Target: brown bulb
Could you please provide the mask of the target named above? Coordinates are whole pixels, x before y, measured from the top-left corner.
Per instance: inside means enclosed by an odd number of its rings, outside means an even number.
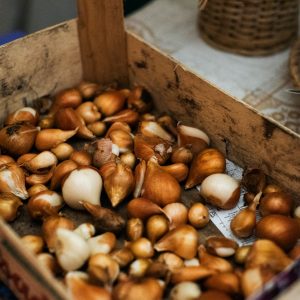
[[[292,211],[293,205],[293,201],[290,195],[286,193],[282,192],[271,192],[273,193],[268,193],[261,199],[259,209],[260,214],[263,216],[274,214],[290,215]]]

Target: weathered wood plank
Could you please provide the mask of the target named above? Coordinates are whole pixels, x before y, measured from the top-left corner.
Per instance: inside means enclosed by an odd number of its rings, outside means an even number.
[[[83,78],[94,82],[105,83],[117,82],[124,85],[128,85],[127,51],[125,30],[124,26],[123,7],[122,0],[98,1],[100,0],[78,0],[78,27],[82,60],[83,68]]]
[[[230,159],[243,167],[258,167],[262,169],[282,186],[295,193],[300,193],[300,136],[272,120],[262,116],[256,110],[224,93],[214,86],[185,68],[177,62],[166,55],[155,49],[133,34],[129,33],[127,37],[130,79],[132,83],[144,85],[153,95],[158,108],[173,115],[176,119],[190,125],[198,127],[206,131],[212,140],[212,145],[220,149]]]
[[[53,94],[62,89],[76,84],[82,79],[82,71],[80,58],[78,37],[76,20],[72,20],[35,33],[0,47],[0,120],[2,120],[7,113],[30,103],[34,100],[45,95]]]

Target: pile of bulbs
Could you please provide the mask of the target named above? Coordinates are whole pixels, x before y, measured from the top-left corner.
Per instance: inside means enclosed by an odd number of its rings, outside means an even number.
[[[225,173],[225,157],[219,150],[209,147],[210,140],[206,133],[199,129],[176,123],[169,115],[157,117],[151,113],[152,104],[150,95],[141,86],[133,89],[104,89],[93,83],[84,82],[75,88],[65,90],[57,94],[49,106],[46,100],[38,110],[30,107],[21,108],[7,116],[4,127],[0,131],[0,197],[0,215],[8,222],[14,221],[19,213],[19,207],[25,204],[27,212],[34,221],[42,223],[41,236],[27,235],[22,237],[23,242],[41,264],[64,283],[71,299],[163,299],[231,299],[237,296],[249,296],[293,262],[300,254],[300,247],[297,243],[300,225],[300,207],[295,209],[291,197],[276,185],[267,184],[266,177],[259,169],[246,170],[241,183]],[[240,247],[235,241],[222,237],[211,236],[207,238],[205,244],[200,244],[198,231],[209,223],[209,214],[205,202],[222,209],[230,209],[236,206],[241,194],[241,185],[248,190],[244,197],[249,206],[237,214],[231,222],[231,230],[239,238],[250,237],[254,232],[259,239],[251,245]],[[201,184],[199,201],[188,208],[181,202],[182,182],[187,190]],[[76,210],[83,210],[94,219],[89,223],[76,224],[76,213],[73,221],[61,212],[64,205]],[[89,140],[78,150],[73,147],[76,136],[81,140]],[[105,193],[108,198],[111,207],[100,205]],[[119,211],[120,205],[126,208],[126,218]],[[256,223],[257,207],[263,218]]]

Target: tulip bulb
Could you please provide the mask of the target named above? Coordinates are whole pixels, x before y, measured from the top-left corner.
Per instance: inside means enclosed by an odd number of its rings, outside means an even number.
[[[38,155],[35,153],[27,153],[25,154],[24,154],[18,157],[17,162],[17,163],[19,166],[23,166],[25,162],[27,162],[34,158],[34,157]]]
[[[47,183],[52,177],[54,171],[55,165],[53,165],[49,171],[45,174],[32,174],[26,177],[26,184],[33,186],[33,185],[42,184],[42,185]]]
[[[101,113],[99,113],[99,112],[96,105],[92,102],[88,101],[83,103],[77,107],[76,111],[77,113],[85,122],[87,124],[93,123],[97,121],[101,118]]]
[[[177,136],[176,122],[173,118],[168,115],[163,115],[157,119],[157,122],[164,128],[169,132],[173,134],[175,136]]]
[[[75,226],[72,220],[68,219],[68,218],[57,215],[53,215],[44,219],[43,223],[42,228],[43,237],[45,241],[48,248],[49,252],[54,252],[55,245],[56,241],[56,231],[58,228],[62,228],[67,229],[73,231],[75,227]]]
[[[55,154],[58,160],[61,161],[69,159],[74,150],[74,149],[70,144],[66,143],[61,143],[55,147],[51,149],[51,152]]]
[[[120,203],[132,192],[134,188],[135,180],[131,169],[126,165],[121,162],[118,162],[116,168],[109,176],[104,179],[104,187],[113,207],[117,206]]]
[[[201,290],[198,284],[195,283],[190,281],[184,281],[186,282],[181,282],[177,284],[171,289],[170,294],[170,300],[193,300],[198,299],[201,294]]]
[[[112,143],[118,146],[120,154],[121,153],[125,153],[133,150],[133,139],[132,134],[122,130],[114,130],[110,132],[108,137],[111,139]]]
[[[192,226],[188,225],[182,225],[170,231],[165,235],[154,245],[154,249],[159,252],[164,251],[170,251],[176,254],[185,259],[190,259],[194,258],[197,252],[198,240],[198,234],[196,230]]]
[[[25,183],[25,175],[22,169],[18,165],[14,163],[4,165],[0,166],[0,192],[11,193],[20,198],[24,200],[28,198],[28,194],[26,190]]]
[[[270,240],[261,239],[256,241],[255,241],[251,248],[246,260],[246,269],[250,268],[259,267],[268,267],[275,272],[280,272],[286,268],[286,267],[292,263],[292,260],[285,254],[283,250]]]
[[[166,217],[162,215],[152,215],[147,221],[146,225],[146,229],[147,235],[152,244],[153,244],[160,238],[169,231],[169,223]]]
[[[300,226],[296,220],[286,216],[282,215],[269,215],[264,217],[257,223],[256,230],[256,236],[262,239],[267,239],[271,240],[284,249],[287,250],[291,249],[296,243],[300,235]]]
[[[216,299],[221,300],[232,300],[232,298],[226,293],[216,290],[211,289],[202,293],[198,299],[199,300],[212,300]]]
[[[44,247],[44,242],[42,237],[37,235],[26,235],[21,238],[22,245],[28,250],[34,254],[38,254],[41,253]]]
[[[179,147],[182,147],[188,145],[192,145],[191,150],[194,155],[207,148],[210,143],[210,140],[206,133],[201,130],[197,128],[187,126],[179,124],[177,127],[177,131],[178,143]]]
[[[106,131],[106,125],[105,123],[101,121],[96,121],[98,122],[94,122],[87,125],[87,127],[95,136],[99,137],[104,135]]]
[[[216,149],[210,148],[204,150],[197,155],[192,162],[190,170],[187,181],[185,185],[185,189],[191,188],[201,183],[208,176],[217,173],[223,173],[225,170],[226,164],[224,155]]]
[[[240,282],[239,278],[237,274],[230,272],[226,272],[228,273],[223,273],[213,274],[212,276],[205,280],[204,285],[207,289],[215,289],[230,294],[235,294],[239,293],[240,290],[239,285],[240,287]]]
[[[177,163],[173,164],[164,166],[161,166],[161,169],[167,172],[171,175],[179,182],[181,182],[185,180],[188,174],[189,170],[187,166],[185,164],[181,163]]]
[[[161,208],[156,204],[152,202],[152,201],[145,198],[135,198],[130,201],[127,205],[127,212],[130,218],[139,218],[143,220],[144,220],[156,214],[163,214],[164,212],[162,208]]]
[[[131,262],[134,260],[134,256],[130,249],[126,248],[128,247],[124,247],[120,249],[114,251],[110,254],[113,259],[118,263],[121,268],[126,266]]]
[[[79,150],[79,151],[76,150],[71,154],[70,159],[76,163],[80,166],[88,166],[92,164],[92,157],[87,151],[83,150]]]
[[[189,147],[187,146],[183,146],[185,147],[180,147],[174,150],[171,156],[171,159],[172,163],[183,163],[187,165],[191,162],[193,158],[193,154]]]
[[[111,232],[106,232],[102,234],[91,238],[87,240],[88,244],[90,248],[91,255],[94,255],[100,253],[107,254],[111,252],[114,248],[116,244],[116,235]]]
[[[38,174],[42,174],[48,172],[50,168],[56,165],[58,161],[56,157],[52,152],[48,151],[44,151],[35,156],[30,160],[25,162],[23,165],[26,169],[33,173]]]
[[[77,163],[71,160],[66,160],[58,164],[54,170],[53,175],[51,179],[51,183],[50,186],[51,190],[55,190],[59,188],[61,185],[63,178],[72,171],[79,167],[78,166]]]
[[[48,253],[39,253],[36,257],[39,264],[42,268],[48,271],[53,275],[54,275],[59,272],[58,271],[59,269],[58,264],[54,256]]]
[[[171,281],[174,285],[175,284],[182,282],[191,281],[197,281],[208,277],[216,273],[214,270],[208,268],[208,267],[200,265],[201,266],[185,266],[181,268],[175,269],[172,273],[171,277]]]
[[[11,163],[14,163],[15,161],[13,158],[7,155],[0,155],[0,166],[3,165]]]
[[[125,109],[112,116],[109,116],[103,119],[103,122],[111,123],[118,122],[124,122],[128,124],[129,125],[134,125],[138,122],[139,118],[139,114],[136,112],[130,109]]]
[[[68,140],[68,139],[72,137],[76,134],[78,129],[77,128],[73,130],[49,129],[44,129],[38,132],[37,137],[36,135],[35,145],[38,150],[41,151],[49,150]]]
[[[152,106],[152,97],[149,92],[142,87],[138,86],[133,89],[130,93],[128,97],[127,103],[129,108],[132,108],[140,113],[144,113],[150,110]]]
[[[236,249],[235,255],[234,258],[236,263],[240,264],[244,264],[250,251],[251,247],[250,245],[246,245],[248,246],[243,246]]]
[[[75,234],[76,233],[86,240],[90,240],[91,238],[95,233],[95,228],[93,224],[89,223],[83,223],[74,229]]]
[[[167,141],[172,142],[174,141],[174,138],[156,122],[152,121],[143,121],[139,123],[139,127],[138,131],[144,136],[154,137],[158,137],[162,139]]]
[[[268,193],[261,199],[259,207],[259,211],[262,216],[264,216],[272,214],[279,214],[288,216],[291,214],[293,206],[293,200],[289,194],[282,192],[271,192],[273,193]]]
[[[126,229],[126,235],[130,241],[134,241],[142,237],[144,229],[144,225],[142,220],[139,218],[131,218],[127,220]]]
[[[29,215],[34,219],[40,219],[49,216],[57,214],[63,206],[64,205],[63,198],[58,194],[57,193],[50,190],[44,190],[46,191],[42,191],[37,194],[33,195],[29,200],[27,207]]]
[[[183,204],[178,202],[174,203],[171,203],[167,205],[163,208],[163,211],[170,223],[169,228],[170,226],[170,230],[175,228],[179,226],[187,223],[188,217],[188,211],[187,207]]]
[[[109,137],[109,136],[112,131],[119,130],[129,133],[131,133],[131,129],[129,125],[127,123],[123,122],[114,122],[108,129],[105,135],[105,138]]]
[[[145,198],[149,199],[160,206],[164,206],[170,203],[179,202],[181,195],[181,189],[179,184],[175,178],[164,170],[162,170],[156,161],[148,161],[146,173],[141,195]]]
[[[100,205],[100,198],[102,187],[102,180],[97,170],[90,167],[80,167],[70,172],[67,176],[66,176],[62,185],[62,191],[63,197],[66,203],[71,207],[75,209],[83,209],[81,202],[85,201],[95,205]]]
[[[265,195],[271,193],[278,192],[282,192],[282,189],[278,186],[274,184],[269,184],[265,186],[263,190],[263,194]]]
[[[151,265],[151,260],[147,258],[138,258],[131,263],[129,267],[129,272],[128,272],[131,277],[140,278],[144,277],[147,271]]]
[[[139,164],[136,167],[134,172],[135,180],[135,187],[133,192],[133,196],[136,198],[140,197],[141,195],[142,187],[144,182],[147,166],[146,162],[145,160],[141,160]]]
[[[30,152],[30,151],[34,144],[36,136],[38,132],[38,128],[37,128],[30,124],[26,123],[18,123],[3,127],[0,131],[0,148],[8,152],[13,155],[21,155]]]
[[[206,247],[209,253],[222,257],[229,257],[235,254],[237,247],[238,249],[238,244],[233,240],[223,237],[211,236],[206,239]]]
[[[97,253],[99,254],[92,255],[89,260],[88,265],[88,272],[91,277],[99,281],[104,284],[111,284],[116,280],[118,276],[120,271],[118,263],[112,259],[109,255],[101,253]]]
[[[62,269],[66,271],[73,271],[78,269],[83,265],[90,255],[89,247],[86,241],[81,237],[77,234],[70,230],[62,228],[58,228],[56,231],[55,252],[58,262]]]
[[[99,84],[91,82],[83,81],[77,87],[83,98],[88,99],[89,99],[95,96],[100,92],[101,88]]]
[[[132,169],[134,168],[136,162],[136,158],[134,154],[131,152],[127,152],[120,155],[120,161]]]
[[[4,123],[5,123],[5,125],[17,124],[15,123],[25,122],[29,123],[34,126],[37,124],[39,117],[39,115],[36,110],[30,107],[23,107],[8,115]]]
[[[199,202],[200,203],[194,203],[190,208],[188,212],[188,220],[190,224],[196,228],[202,228],[207,225],[210,219],[208,208],[203,204]]]
[[[17,216],[19,207],[23,205],[23,204],[18,197],[17,198],[14,194],[8,193],[0,193],[0,215],[5,221],[10,222],[14,220]]]
[[[142,237],[130,243],[130,249],[136,258],[150,258],[154,255],[154,251],[153,247],[151,243],[147,238]]]
[[[219,208],[226,209],[231,209],[236,206],[240,196],[240,186],[238,182],[233,178],[226,174],[218,173],[217,174],[213,174],[205,178],[202,183],[200,193],[203,198],[208,202],[213,205]]]
[[[163,263],[167,266],[170,271],[180,268],[184,266],[184,262],[182,258],[175,254],[170,252],[165,252],[161,254],[160,254],[158,258],[158,261]]]

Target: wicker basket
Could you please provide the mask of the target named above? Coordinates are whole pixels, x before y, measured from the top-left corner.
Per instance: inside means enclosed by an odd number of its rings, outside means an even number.
[[[199,0],[200,11],[199,18],[199,25],[202,36],[204,40],[213,46],[224,50],[246,55],[267,55],[281,50],[289,46],[297,36],[298,22],[298,0],[203,0]]]
[[[293,46],[290,53],[290,58],[289,62],[290,68],[290,72],[293,82],[295,86],[300,87],[300,39],[298,39]]]

